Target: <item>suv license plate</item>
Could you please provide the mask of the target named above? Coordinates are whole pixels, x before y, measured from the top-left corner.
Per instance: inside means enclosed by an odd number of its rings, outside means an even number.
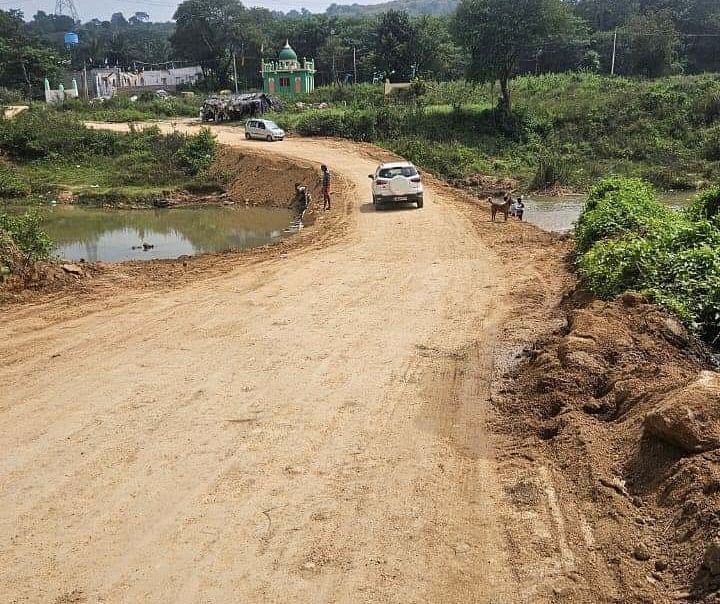
[[[407,201],[407,197],[396,197],[395,200],[398,201]]]

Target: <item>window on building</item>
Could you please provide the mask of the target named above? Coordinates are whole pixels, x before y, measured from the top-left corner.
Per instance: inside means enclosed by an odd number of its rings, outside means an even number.
[[[290,86],[290,78],[288,77],[281,77],[280,80],[280,87],[287,88],[291,87]]]

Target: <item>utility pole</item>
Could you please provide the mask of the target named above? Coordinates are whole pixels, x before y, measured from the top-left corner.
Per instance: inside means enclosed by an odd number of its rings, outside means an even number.
[[[613,49],[611,67],[611,75],[615,74],[616,55],[617,47],[617,30],[616,28],[614,32],[613,43]]]
[[[237,67],[236,54],[235,47],[233,47],[233,70],[234,74],[235,92],[236,95],[239,94],[239,89],[238,76]]]
[[[356,46],[353,46],[353,68],[354,76],[353,83],[357,85],[357,63]]]
[[[89,100],[89,90],[88,81],[87,64],[87,60],[84,59],[83,64],[83,75],[84,87],[85,101]]]
[[[332,74],[333,86],[337,85],[336,62],[336,49],[334,39],[335,33],[336,33],[334,29],[330,29],[330,41],[332,49]]]

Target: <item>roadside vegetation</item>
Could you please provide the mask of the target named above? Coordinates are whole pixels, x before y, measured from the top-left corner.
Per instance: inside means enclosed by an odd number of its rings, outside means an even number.
[[[0,212],[0,285],[13,275],[22,272],[29,266],[36,262],[49,259],[52,249],[52,242],[42,227],[42,217],[37,211],[30,211],[24,214],[14,215]]]
[[[716,344],[720,335],[720,187],[711,188],[698,197],[687,210],[681,213],[672,211],[657,201],[653,188],[647,183],[634,179],[612,178],[602,181],[593,187],[575,233],[579,274],[585,285],[600,298],[611,299],[629,290],[642,292],[652,301],[680,317],[687,326],[708,342]]]
[[[514,109],[510,114],[497,105],[497,91],[467,82],[422,82],[397,102],[385,104],[381,86],[318,89],[303,101],[310,103],[329,101],[332,108],[285,112],[273,116],[282,126],[305,136],[335,136],[375,142],[409,158],[417,164],[447,179],[462,179],[478,173],[519,178],[527,189],[545,189],[555,187],[586,189],[599,178],[613,174],[647,179],[661,189],[700,189],[719,176],[720,159],[720,83],[713,76],[679,76],[653,80],[636,80],[604,77],[590,72],[518,77],[510,83],[514,93]]]

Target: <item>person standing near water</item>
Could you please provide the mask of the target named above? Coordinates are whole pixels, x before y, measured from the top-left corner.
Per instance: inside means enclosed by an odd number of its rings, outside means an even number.
[[[321,168],[322,172],[322,188],[324,203],[324,210],[330,210],[331,208],[330,188],[331,180],[331,176],[327,166],[322,164]]]

